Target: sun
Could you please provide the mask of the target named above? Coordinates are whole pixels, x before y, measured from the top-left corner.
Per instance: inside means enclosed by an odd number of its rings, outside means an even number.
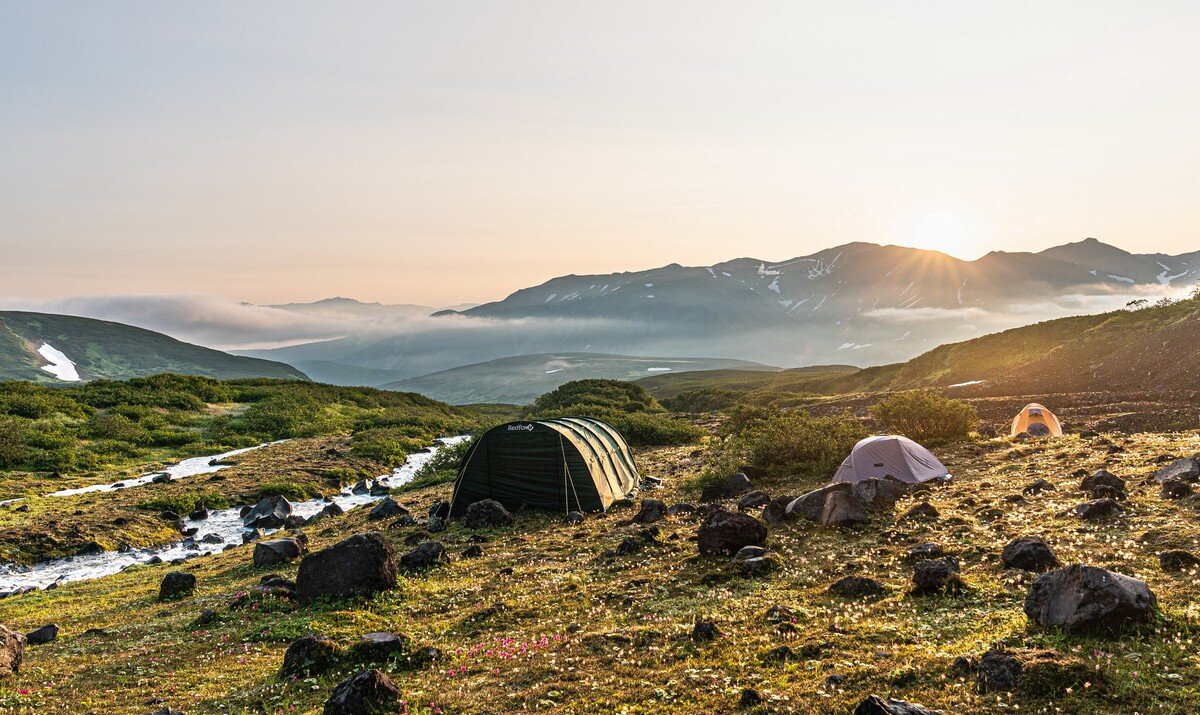
[[[973,260],[985,252],[974,232],[967,223],[954,214],[942,212],[924,214],[908,233],[908,245],[917,248],[939,251],[964,260]]]

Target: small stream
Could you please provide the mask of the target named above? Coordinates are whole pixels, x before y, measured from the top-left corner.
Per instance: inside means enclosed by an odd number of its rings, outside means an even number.
[[[0,597],[41,589],[66,582],[93,579],[115,574],[133,565],[192,558],[222,552],[230,545],[241,545],[243,533],[250,531],[243,525],[239,506],[228,509],[210,511],[207,519],[200,520],[184,519],[185,527],[195,527],[199,531],[191,538],[157,547],[74,556],[42,562],[29,566],[9,564],[0,565]],[[423,466],[443,447],[460,443],[470,437],[458,436],[438,439],[436,444],[425,451],[409,455],[405,464],[376,479],[392,489],[412,480],[417,471]],[[318,498],[292,504],[292,514],[307,518],[314,515],[333,502],[346,511],[385,498],[367,493],[354,494],[349,486],[331,498]],[[175,467],[199,460],[206,466],[212,457],[200,457],[180,462]],[[239,450],[216,456],[220,458],[248,450]],[[198,471],[183,475],[205,473]]]
[[[59,490],[45,495],[49,497],[65,497],[94,492],[108,492],[146,485],[154,482],[157,477],[172,480],[204,474],[214,473],[234,465],[221,463],[227,458],[281,443],[288,440],[279,440],[250,447],[233,450],[219,454],[189,458],[158,471],[146,473],[139,477],[106,484],[97,484],[79,488]]]

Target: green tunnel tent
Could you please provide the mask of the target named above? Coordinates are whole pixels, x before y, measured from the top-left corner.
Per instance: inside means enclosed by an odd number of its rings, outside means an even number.
[[[592,512],[605,510],[615,501],[625,497],[638,487],[640,478],[627,443],[616,429],[600,420],[573,417],[508,423],[489,429],[475,441],[460,464],[451,504],[451,516],[460,516],[474,502],[486,499],[496,500],[510,510],[529,508],[560,511]]]

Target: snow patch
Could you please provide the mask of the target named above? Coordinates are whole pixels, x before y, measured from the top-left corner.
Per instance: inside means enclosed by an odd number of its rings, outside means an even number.
[[[77,382],[81,380],[74,363],[64,353],[44,341],[38,349],[37,353],[51,364],[40,367],[41,369],[53,375],[60,380],[71,382]]]
[[[859,344],[851,342],[847,342],[842,344],[837,350],[856,350],[873,346],[873,344]]]
[[[964,382],[953,384],[948,386],[948,388],[957,388],[980,384],[982,384],[986,381],[982,380],[972,380]]]
[[[556,293],[552,293],[546,298],[544,302],[548,303],[552,301],[556,298],[558,294]]]
[[[649,372],[661,372],[670,371],[673,369],[669,367],[651,367],[646,369]]]
[[[559,372],[565,369],[560,367],[555,369],[546,370],[544,374],[550,374]]]

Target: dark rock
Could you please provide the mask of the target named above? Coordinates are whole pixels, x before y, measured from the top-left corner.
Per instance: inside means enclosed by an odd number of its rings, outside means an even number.
[[[301,561],[297,577],[297,597],[301,602],[309,603],[322,596],[338,598],[366,595],[395,588],[397,581],[397,571],[394,553],[390,545],[375,531],[353,536],[325,549],[308,555]]]
[[[278,528],[282,526],[288,516],[292,515],[292,506],[286,498],[280,495],[264,498],[242,516],[243,522],[246,526],[257,528]]]
[[[423,669],[442,659],[443,655],[438,648],[429,646],[414,648],[407,656],[404,665],[406,670],[416,670]]]
[[[364,635],[351,649],[351,656],[361,662],[382,663],[386,661],[404,658],[407,654],[409,649],[409,640],[407,636],[384,632],[377,632]]]
[[[951,556],[938,559],[931,559],[920,561],[915,564],[913,578],[914,588],[913,593],[919,595],[947,592],[956,592],[962,589],[963,584],[959,575],[958,561]]]
[[[829,593],[845,598],[861,598],[877,596],[886,593],[886,586],[882,583],[870,578],[854,576],[847,576],[832,584],[828,589]]]
[[[404,543],[409,546],[414,546],[428,540],[432,539],[432,535],[428,532],[424,531],[420,531],[407,535],[404,540]]]
[[[158,601],[164,601],[188,597],[194,593],[197,581],[196,576],[190,573],[175,571],[165,575],[160,585]]]
[[[1041,538],[1034,536],[1024,536],[1013,540],[1004,547],[1001,556],[1002,562],[1008,567],[1035,572],[1042,572],[1059,567],[1060,563],[1049,547]]]
[[[911,520],[926,523],[938,520],[940,518],[940,514],[937,509],[927,502],[923,502],[907,510],[901,518],[905,520]]]
[[[341,649],[332,638],[318,633],[297,639],[290,643],[285,652],[280,672],[281,676],[287,678],[319,675],[331,669],[337,665],[341,655]]]
[[[1174,479],[1186,483],[1194,483],[1200,480],[1200,465],[1196,458],[1190,457],[1173,461],[1168,465],[1159,469],[1155,474],[1154,479],[1159,482],[1163,482]]]
[[[217,544],[224,543],[224,539],[219,534],[213,533],[208,533],[201,538],[201,543],[213,544]]]
[[[156,484],[162,484],[167,483],[171,481],[171,476],[169,473],[161,472],[153,475],[151,479],[151,483]]]
[[[854,715],[940,715],[940,711],[932,711],[920,705],[901,700],[889,698],[885,700],[875,695],[870,695],[855,708]]]
[[[1023,489],[1023,493],[1026,495],[1034,495],[1039,494],[1045,491],[1055,491],[1056,487],[1050,482],[1044,478],[1040,478]]]
[[[751,481],[745,473],[739,472],[730,476],[726,481],[724,485],[724,491],[727,496],[734,496],[751,490]]]
[[[361,672],[340,682],[333,690],[323,709],[323,715],[374,715],[388,710],[399,699],[400,691],[389,678],[376,668]]]
[[[461,557],[470,559],[473,558],[478,558],[483,556],[483,550],[479,545],[475,544],[469,546],[461,552]]]
[[[470,504],[467,508],[463,520],[465,526],[474,529],[496,528],[510,526],[513,522],[513,517],[500,502],[490,499],[486,499]]]
[[[253,554],[253,562],[255,566],[272,566],[291,561],[303,555],[304,549],[300,542],[293,538],[283,538],[256,542]]]
[[[425,526],[427,531],[432,533],[436,533],[444,531],[446,527],[445,520],[444,518],[436,516],[432,516],[428,518]]]
[[[865,508],[861,501],[851,493],[835,491],[828,494],[820,519],[821,525],[826,528],[840,528],[852,526],[866,522],[868,518]]]
[[[694,513],[697,510],[695,505],[688,503],[679,503],[669,506],[666,513],[670,516],[675,516]]]
[[[1192,494],[1194,490],[1190,485],[1177,479],[1172,478],[1161,481],[1161,497],[1165,499],[1182,499]]]
[[[794,495],[783,495],[773,499],[763,507],[761,518],[768,526],[777,525],[794,518],[786,512],[787,505],[796,499]]]
[[[585,519],[584,514],[578,511],[569,511],[565,518],[565,523],[569,525],[576,525],[584,523]]]
[[[408,510],[402,506],[391,497],[387,497],[375,505],[370,511],[368,515],[368,520],[377,520],[386,518],[397,517],[408,514]]]
[[[628,498],[622,498],[613,501],[609,506],[607,511],[612,512],[626,509],[630,509],[634,506],[634,502]]]
[[[1161,570],[1169,572],[1178,572],[1192,569],[1200,565],[1200,558],[1189,552],[1184,550],[1171,550],[1162,552],[1158,554]]]
[[[640,510],[630,519],[631,523],[646,524],[650,524],[658,521],[665,517],[667,513],[667,507],[663,501],[656,499],[642,499]]]
[[[944,551],[941,545],[933,542],[925,542],[910,547],[907,553],[907,558],[910,562],[914,562],[927,559],[935,559],[944,556]]]
[[[1107,485],[1099,485],[1092,490],[1091,497],[1094,499],[1103,499],[1124,500],[1126,496],[1125,492]]]
[[[1109,486],[1117,489],[1122,492],[1126,491],[1126,484],[1124,480],[1112,474],[1106,470],[1100,469],[1095,472],[1091,475],[1084,478],[1081,483],[1081,490],[1087,493],[1091,493],[1097,486]]]
[[[890,510],[902,498],[910,492],[912,486],[891,478],[871,478],[857,482],[852,485],[851,491],[862,503],[867,509]]]
[[[1089,521],[1102,520],[1123,514],[1124,509],[1114,500],[1105,498],[1082,503],[1074,507],[1073,512],[1078,518]]]
[[[158,514],[160,519],[167,521],[175,522],[180,520],[180,515],[172,511],[168,510],[164,510]]]
[[[765,492],[760,490],[756,490],[744,494],[738,503],[738,510],[748,510],[764,506],[770,502],[772,498]]]
[[[633,536],[629,536],[624,538],[615,550],[615,555],[623,556],[626,555],[632,555],[640,552],[646,545],[643,540]]]
[[[738,707],[744,709],[755,707],[763,702],[761,695],[754,689],[747,688],[742,691],[739,698]]]
[[[749,545],[740,548],[733,558],[734,561],[745,561],[763,557],[768,553],[765,547]]]
[[[852,485],[847,483],[835,483],[807,493],[798,497],[786,507],[785,513],[789,519],[803,518],[813,521],[820,521],[827,499],[828,495],[832,493],[848,493],[852,491]]]
[[[429,507],[428,516],[431,518],[436,517],[442,519],[448,518],[451,506],[449,502],[437,501]]]
[[[419,545],[400,558],[400,566],[409,571],[424,569],[440,563],[448,562],[448,555],[443,544],[436,541],[429,541]]]
[[[744,577],[751,578],[767,576],[775,571],[778,567],[778,563],[774,558],[762,556],[740,560],[735,562],[739,574]]]
[[[23,659],[26,642],[26,636],[9,629],[4,625],[0,625],[0,672],[6,675],[18,673]]]
[[[783,663],[799,659],[796,652],[787,645],[780,645],[762,654],[759,658],[764,662],[770,664]]]
[[[201,507],[195,510],[189,514],[189,519],[194,521],[199,520],[206,520],[209,515],[208,509]]]
[[[785,606],[776,604],[768,608],[765,614],[766,621],[773,623],[790,623],[796,620],[796,616],[793,610]]]
[[[329,503],[323,507],[320,513],[326,517],[344,516],[345,510],[336,503]],[[408,514],[407,509],[402,512]]]
[[[1022,666],[1019,660],[1007,651],[993,649],[984,653],[979,662],[977,674],[977,683],[981,692],[1004,691],[1012,691],[1017,687],[1022,671]]]
[[[1157,604],[1155,596],[1145,582],[1100,568],[1079,564],[1075,564],[1040,576],[1034,582],[1025,600],[1024,611],[1033,622],[1046,627],[1059,628],[1071,633],[1103,632],[1116,635],[1127,625],[1145,622],[1152,618]]]
[[[766,546],[767,528],[753,517],[740,513],[717,509],[708,515],[701,524],[698,531],[698,545],[700,553],[704,555],[732,555],[746,545]]]
[[[705,621],[697,621],[694,625],[691,635],[692,640],[704,642],[713,641],[721,635],[714,623]]]
[[[414,517],[409,514],[407,514],[400,517],[400,518],[388,525],[388,529],[399,528],[417,525],[419,523]]]
[[[371,479],[362,479],[351,487],[351,493],[358,495],[369,494],[375,485],[375,480]]]
[[[25,635],[28,644],[35,645],[48,643],[56,639],[59,632],[59,627],[55,624],[48,624],[34,630]]]
[[[261,529],[255,529],[253,530],[243,532],[241,536],[242,542],[244,544],[255,542],[266,536],[265,532]]]

